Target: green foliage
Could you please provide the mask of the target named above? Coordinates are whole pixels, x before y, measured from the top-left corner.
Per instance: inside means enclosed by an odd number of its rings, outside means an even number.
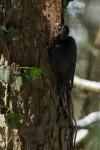
[[[42,73],[42,69],[40,68],[33,67],[35,68],[31,68],[30,71],[30,75],[33,80],[35,80],[39,79]]]
[[[0,5],[5,5],[6,0],[0,0]]]
[[[26,78],[29,79],[33,80],[37,80],[41,77],[42,73],[42,69],[41,68],[33,67],[28,69],[27,69],[24,75],[25,75]]]
[[[14,126],[19,124],[22,123],[23,119],[22,115],[20,114],[16,114],[12,112],[10,112],[7,114],[7,118],[9,125]]]
[[[6,34],[7,41],[11,40],[15,37],[16,37],[19,31],[19,29],[17,28],[11,27],[8,29],[7,36]]]

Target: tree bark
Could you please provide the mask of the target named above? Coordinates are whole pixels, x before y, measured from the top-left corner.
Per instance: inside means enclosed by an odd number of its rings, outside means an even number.
[[[64,118],[63,112],[59,100],[59,98],[56,93],[56,77],[53,72],[51,65],[49,61],[48,48],[47,50],[49,40],[47,39],[57,36],[57,25],[61,20],[61,0],[50,0],[52,1],[46,0],[12,0],[7,9],[8,12],[12,7],[16,8],[14,13],[11,14],[11,20],[7,24],[8,26],[19,27],[19,32],[16,38],[8,43],[7,42],[7,46],[9,50],[10,58],[9,64],[11,68],[14,75],[20,70],[20,72],[24,70],[19,68],[34,67],[41,67],[43,71],[41,78],[37,80],[29,82],[24,82],[22,87],[19,92],[14,91],[9,85],[7,100],[8,102],[8,110],[17,114],[21,114],[23,117],[22,122],[15,127],[8,122],[8,141],[7,145],[5,149],[12,150],[10,149],[17,150],[73,150],[73,125],[71,128],[70,124],[72,123],[72,118],[69,120]]]

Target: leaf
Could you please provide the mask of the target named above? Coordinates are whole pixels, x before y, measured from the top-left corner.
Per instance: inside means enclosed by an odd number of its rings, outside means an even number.
[[[42,69],[40,68],[32,67],[34,68],[31,68],[30,72],[30,76],[31,76],[33,80],[35,80],[39,79],[42,73]]]
[[[4,114],[0,114],[0,126],[2,129],[5,125],[5,119]]]
[[[12,81],[11,86],[14,90],[19,92],[22,86],[22,77],[20,76],[15,76],[13,79],[13,83]]]
[[[16,114],[12,112],[10,112],[7,114],[7,118],[9,122],[13,122],[20,123],[22,120],[22,115],[20,114]]]
[[[32,78],[30,79],[35,80],[39,79],[42,73],[42,69],[41,68],[33,67],[31,68],[26,70],[25,74],[27,77],[28,78]]]
[[[9,81],[10,75],[11,73],[10,66],[0,66],[0,80],[3,82],[8,83]]]
[[[22,123],[23,118],[21,114],[17,113],[19,114],[12,113],[14,112],[9,112],[7,115],[7,117],[9,125],[11,125],[13,127],[20,123]]]

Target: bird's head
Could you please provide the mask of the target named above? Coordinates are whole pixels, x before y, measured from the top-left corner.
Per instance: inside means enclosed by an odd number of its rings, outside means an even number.
[[[59,32],[61,39],[62,39],[66,38],[69,33],[69,29],[67,25],[59,24],[58,27]]]

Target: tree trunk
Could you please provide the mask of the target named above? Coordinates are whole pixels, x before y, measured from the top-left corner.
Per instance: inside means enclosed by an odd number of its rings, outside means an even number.
[[[12,112],[15,114],[20,114],[22,118],[22,123],[15,124],[7,122],[8,129],[7,130],[6,149],[11,150],[69,150],[73,150],[73,126],[69,126],[72,124],[72,118],[69,120],[64,118],[63,112],[59,100],[59,98],[56,93],[56,77],[53,72],[51,65],[49,61],[48,48],[47,50],[48,44],[48,39],[57,36],[57,23],[60,23],[61,19],[61,0],[18,0],[11,0],[11,3],[7,3],[5,7],[6,7],[6,16],[10,9],[14,7],[13,13],[11,13],[11,18],[9,21],[5,21],[8,28],[13,27],[17,27],[19,30],[16,38],[7,43],[10,58],[7,65],[11,67],[12,72],[11,76],[15,76],[26,71],[28,67],[38,67],[42,68],[43,72],[42,76],[37,80],[31,80],[31,82],[24,81],[20,91],[15,91],[11,86],[9,82],[8,87],[8,94],[6,98],[7,100],[7,106],[6,119],[8,113]],[[2,66],[8,58],[8,57],[4,55],[3,60]],[[72,113],[70,109],[69,114]]]

